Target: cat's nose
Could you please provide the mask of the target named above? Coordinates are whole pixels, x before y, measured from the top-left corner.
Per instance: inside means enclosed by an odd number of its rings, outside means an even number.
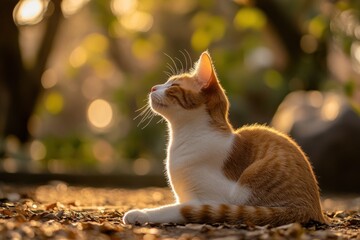
[[[151,88],[151,92],[153,92],[157,90],[157,88],[158,87],[154,86]]]

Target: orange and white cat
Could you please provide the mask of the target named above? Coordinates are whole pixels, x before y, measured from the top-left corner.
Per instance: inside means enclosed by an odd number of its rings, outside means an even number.
[[[269,127],[258,125],[247,126],[234,130],[228,120],[229,103],[224,91],[219,82],[210,56],[208,52],[203,52],[192,72],[173,76],[164,84],[154,86],[149,96],[149,100],[152,110],[165,118],[168,122],[169,136],[166,165],[168,178],[176,199],[174,204],[151,209],[132,210],[126,213],[123,219],[125,224],[146,223],[146,222],[161,223],[169,222],[176,223],[196,222],[201,223],[227,222],[232,223],[250,223],[258,225],[264,225],[269,224],[275,226],[295,222],[303,223],[312,220],[324,223],[326,222],[322,213],[319,197],[319,189],[311,166],[307,158],[298,145],[287,136]]]

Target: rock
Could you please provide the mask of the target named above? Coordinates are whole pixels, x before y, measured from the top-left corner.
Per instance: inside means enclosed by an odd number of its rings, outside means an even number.
[[[360,189],[360,116],[353,109],[343,95],[334,92],[302,91],[297,91],[289,94],[280,105],[272,121],[272,126],[281,131],[290,134],[298,143],[309,157],[314,167],[321,188],[330,191],[352,192],[359,193]]]
[[[350,214],[348,212],[344,211],[337,211],[334,216],[336,218],[344,218],[349,216]]]

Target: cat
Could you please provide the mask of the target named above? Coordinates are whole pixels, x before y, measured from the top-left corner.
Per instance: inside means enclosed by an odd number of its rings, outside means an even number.
[[[131,210],[124,214],[123,220],[124,224],[165,223],[169,222],[182,224],[187,223],[211,223],[220,222],[278,226],[294,222],[304,223],[313,220],[323,223],[327,221],[323,215],[321,209],[318,185],[311,166],[306,156],[297,144],[289,137],[272,128],[257,124],[234,129],[228,120],[229,103],[224,91],[218,80],[210,54],[206,50],[201,55],[193,70],[189,72],[171,76],[166,83],[154,86],[149,95],[149,103],[153,111],[167,120],[169,131],[169,138],[166,163],[167,176],[176,200],[174,204],[151,209]]]

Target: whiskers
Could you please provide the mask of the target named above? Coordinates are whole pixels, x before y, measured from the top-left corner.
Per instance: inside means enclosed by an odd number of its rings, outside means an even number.
[[[169,77],[187,72],[191,68],[193,64],[191,57],[189,53],[185,48],[184,51],[180,50],[178,51],[181,53],[183,60],[183,62],[180,58],[176,57],[172,57],[166,53],[164,53],[170,60],[171,62],[166,64],[166,68],[168,69],[163,72]]]
[[[141,129],[144,129],[150,124],[154,117],[158,115],[159,114],[154,113],[151,108],[149,103],[147,103],[143,106],[134,112],[138,112],[138,115],[132,120],[135,120],[141,118],[141,119],[137,125],[137,127],[140,127],[142,125]],[[164,120],[162,117],[160,120],[155,123],[158,124],[164,122]]]

